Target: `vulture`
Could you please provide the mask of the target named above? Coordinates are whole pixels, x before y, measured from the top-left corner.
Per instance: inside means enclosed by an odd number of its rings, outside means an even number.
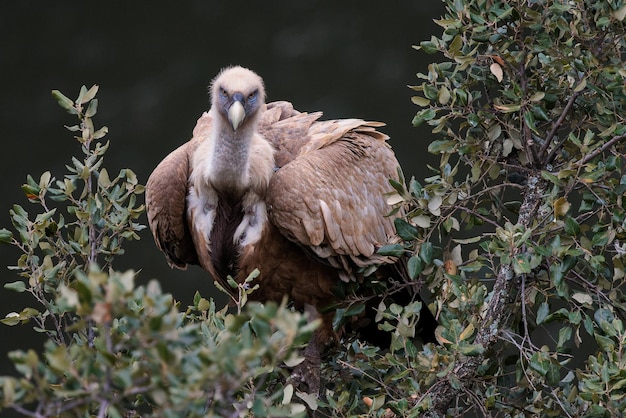
[[[406,260],[380,255],[376,250],[395,239],[394,217],[386,199],[392,190],[389,179],[398,180],[398,163],[387,141],[388,137],[377,130],[383,123],[351,119],[320,121],[321,113],[298,112],[288,101],[267,103],[263,80],[254,71],[235,65],[222,70],[211,83],[211,108],[199,118],[191,139],[172,152],[155,168],[146,185],[146,202],[149,225],[157,246],[165,255],[171,266],[184,269],[190,264],[200,265],[215,280],[224,284],[229,276],[241,284],[256,268],[260,272],[254,283],[260,287],[249,296],[252,300],[281,302],[286,296],[295,308],[308,312],[311,318],[320,318],[321,322],[305,351],[305,361],[293,374],[312,392],[319,390],[320,351],[338,336],[333,327],[334,308],[342,301],[336,288],[344,282],[361,282],[373,269],[376,280],[392,279],[407,283]],[[434,341],[435,318],[423,303],[420,326],[423,341]],[[375,303],[368,310],[373,319]],[[408,300],[419,296],[413,291]],[[369,330],[378,331],[370,322]]]

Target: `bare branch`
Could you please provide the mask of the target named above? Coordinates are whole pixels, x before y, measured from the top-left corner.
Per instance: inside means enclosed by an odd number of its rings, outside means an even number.
[[[585,164],[591,160],[617,143],[626,139],[626,132],[625,134],[619,135],[612,138],[606,143],[601,147],[595,150],[589,154],[579,161],[581,165]]]
[[[566,117],[570,111],[575,101],[580,94],[580,92],[574,92],[568,101],[566,105],[558,119],[554,124],[551,130],[546,137],[542,146],[539,153],[539,156],[545,155],[550,144],[552,140],[563,123]]]

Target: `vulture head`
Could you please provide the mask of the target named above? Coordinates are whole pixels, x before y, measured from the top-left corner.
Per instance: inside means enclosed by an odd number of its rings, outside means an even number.
[[[262,111],[265,107],[265,92],[262,79],[257,74],[250,70],[239,66],[223,69],[213,81],[211,86],[212,106],[223,120],[228,122],[228,126],[235,132],[246,127],[254,127]]]

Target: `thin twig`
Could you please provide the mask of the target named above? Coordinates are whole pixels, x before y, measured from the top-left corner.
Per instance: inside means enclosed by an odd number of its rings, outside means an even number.
[[[545,154],[552,140],[556,133],[563,123],[567,115],[571,109],[576,99],[580,94],[580,92],[574,92],[568,101],[560,116],[553,126],[551,130],[546,137],[542,146],[540,150],[539,155],[540,156]]]
[[[532,133],[530,127],[526,121],[526,119],[523,115],[520,119],[520,123],[522,124],[523,140],[523,144],[530,166],[533,167],[538,160],[538,156],[536,152],[535,146],[533,144]],[[519,75],[522,92],[527,90],[527,83],[526,70],[523,64],[520,64]],[[522,113],[525,113],[527,110],[525,104],[522,109]]]
[[[583,165],[585,164],[618,142],[622,141],[626,139],[626,132],[625,134],[619,135],[612,138],[606,143],[601,147],[595,150],[586,156],[577,163]]]
[[[455,208],[458,210],[464,211],[480,219],[484,222],[489,224],[497,228],[501,226],[500,225],[489,218],[480,214],[477,212],[464,206],[459,205]]]

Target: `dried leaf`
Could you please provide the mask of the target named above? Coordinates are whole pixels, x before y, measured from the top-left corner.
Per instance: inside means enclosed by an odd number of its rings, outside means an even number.
[[[561,197],[559,198],[553,202],[554,220],[555,221],[560,217],[562,217],[567,214],[569,210],[571,205],[570,204],[565,197]]]
[[[442,334],[442,329],[443,328],[439,327],[435,329],[435,336],[437,340],[441,345],[448,344],[452,344],[452,341],[449,340],[445,338]]]
[[[428,208],[431,213],[436,216],[438,216],[441,214],[440,207],[441,206],[443,202],[443,198],[440,196],[435,196],[429,200],[428,204]]]
[[[593,304],[593,299],[589,294],[580,292],[579,292],[572,294],[572,298],[581,304],[592,306]]]
[[[495,62],[490,65],[490,69],[491,73],[495,76],[498,81],[498,82],[502,82],[503,78],[503,72],[502,67],[497,63]]]
[[[613,12],[613,17],[620,21],[623,21],[626,16],[626,5],[623,5],[623,6]]]
[[[405,199],[399,194],[397,193],[393,193],[387,197],[387,203],[389,206],[393,206],[398,204],[404,202]]]
[[[426,215],[419,215],[412,218],[411,217],[411,222],[417,226],[426,229],[430,227],[430,217]]]
[[[455,264],[453,260],[449,259],[444,262],[444,269],[446,274],[452,275],[456,275],[458,271],[457,269],[457,265]]]
[[[505,62],[500,56],[496,55],[491,55],[491,58],[501,66],[504,66],[505,64]]]
[[[430,104],[430,100],[426,98],[418,96],[413,96],[411,99],[412,102],[417,105],[420,106],[424,107],[429,105]]]
[[[461,341],[465,340],[470,337],[474,333],[475,329],[474,325],[471,322],[461,333],[459,336],[459,340]]]

